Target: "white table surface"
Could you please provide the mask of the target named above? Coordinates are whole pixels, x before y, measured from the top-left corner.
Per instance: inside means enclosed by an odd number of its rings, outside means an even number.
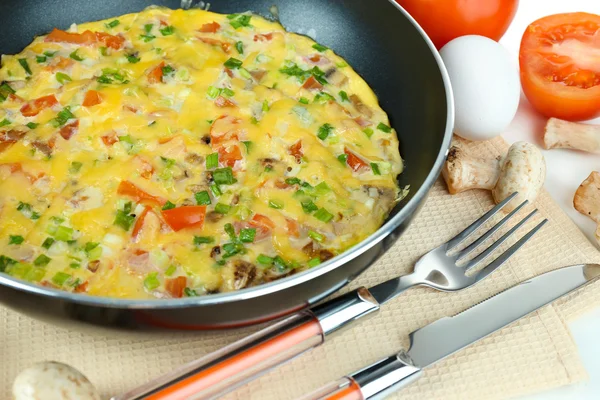
[[[595,223],[580,214],[573,208],[572,202],[574,193],[581,182],[594,170],[600,171],[600,156],[565,150],[544,151],[547,167],[545,187],[553,198],[574,221],[592,242],[596,243],[594,239]],[[589,399],[600,399],[600,307],[568,325],[578,346],[581,357],[590,378],[589,382],[561,388],[532,396],[527,396],[522,400]],[[557,13],[583,11],[600,14],[600,0],[521,0],[514,20],[505,35],[500,42],[507,48],[518,66],[518,53],[521,37],[527,25],[540,17]],[[542,134],[546,119],[534,111],[523,95],[518,112],[510,127],[503,136],[508,142],[525,140],[541,146]],[[600,123],[600,118],[591,122]]]

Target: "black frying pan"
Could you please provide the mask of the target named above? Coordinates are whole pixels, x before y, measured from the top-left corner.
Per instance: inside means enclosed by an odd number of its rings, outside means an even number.
[[[270,12],[275,5],[281,23],[290,31],[305,33],[311,31],[316,32],[316,39],[346,59],[374,90],[400,137],[400,152],[406,162],[406,169],[399,177],[400,187],[410,186],[409,195],[394,209],[385,225],[363,242],[341,255],[315,268],[272,283],[235,292],[191,298],[164,300],[121,300],[74,294],[32,285],[0,274],[0,302],[12,308],[42,319],[85,322],[108,326],[136,328],[148,326],[190,329],[214,328],[254,323],[284,315],[318,301],[341,287],[366,269],[387,249],[408,226],[440,171],[450,140],[453,121],[453,111],[448,79],[436,50],[416,23],[391,0],[252,0],[211,0],[210,10],[221,13],[242,12],[248,10],[269,18],[275,18]],[[180,1],[148,0],[109,0],[93,1],[71,0],[3,0],[0,15],[0,53],[11,54],[19,52],[37,35],[47,33],[54,27],[65,29],[71,24],[107,18],[141,10],[150,5],[159,5],[175,8],[181,7]]]

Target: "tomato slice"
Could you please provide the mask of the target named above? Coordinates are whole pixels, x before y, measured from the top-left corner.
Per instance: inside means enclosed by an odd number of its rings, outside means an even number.
[[[59,103],[54,95],[47,95],[49,96],[44,96],[33,100],[22,106],[20,110],[23,116],[28,117],[36,115],[44,109],[49,108]]]
[[[165,280],[165,287],[166,291],[170,293],[173,297],[180,298],[182,297],[185,289],[187,285],[187,278],[183,276],[181,276],[174,278]]]
[[[166,65],[164,61],[160,63],[149,72],[148,71],[147,78],[149,83],[158,83],[162,82],[163,74],[163,67]]]
[[[85,107],[90,107],[101,103],[102,102],[102,98],[99,92],[94,90],[88,90],[85,95],[84,100],[82,104]]]
[[[163,211],[162,212],[163,217],[167,223],[175,232],[189,227],[202,228],[204,222],[206,211],[206,206],[183,206]]]
[[[231,167],[233,168],[237,160],[242,160],[242,155],[239,146],[233,145],[229,146],[223,146],[218,149],[219,158],[219,162],[222,166]]]
[[[138,217],[134,225],[132,232],[132,236],[135,240],[137,237],[141,230],[143,226],[146,215],[152,210],[150,207],[146,206],[142,212]]]
[[[125,41],[124,37],[111,35],[103,32],[94,32],[87,30],[81,33],[73,33],[64,31],[54,28],[45,38],[45,42],[57,42],[87,45],[102,44],[106,46],[117,50],[121,48]]]
[[[568,13],[553,15],[539,19],[528,26],[522,38],[519,57],[521,81],[524,93],[534,108],[546,116],[569,120],[584,120],[600,116],[600,40],[598,36],[600,29],[600,16],[586,13]]]
[[[345,147],[344,151],[347,156],[347,160],[346,161],[353,171],[358,172],[359,170],[369,168],[369,165],[361,158],[346,148]]]
[[[203,24],[199,30],[199,32],[208,33],[216,33],[220,27],[220,24],[216,23],[218,22],[213,21],[213,22],[205,24]]]
[[[249,221],[249,225],[253,226],[259,230],[259,234],[263,235],[268,234],[271,230],[275,228],[275,223],[271,219],[266,216],[259,214],[255,214],[251,220]]]
[[[165,204],[166,200],[162,198],[152,195],[144,191],[129,181],[121,181],[117,191],[119,195],[127,196],[131,198],[140,203],[161,206]]]

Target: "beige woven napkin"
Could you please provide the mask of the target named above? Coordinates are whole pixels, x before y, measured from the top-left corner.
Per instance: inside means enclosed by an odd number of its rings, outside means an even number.
[[[286,400],[294,398],[394,352],[407,345],[407,333],[443,316],[452,315],[508,287],[537,274],[567,265],[585,262],[600,262],[600,255],[546,193],[542,193],[536,204],[541,213],[522,229],[521,234],[545,217],[551,221],[517,255],[485,281],[463,292],[450,294],[419,287],[407,292],[385,307],[380,314],[364,324],[341,334],[319,348],[268,374],[230,395],[228,399]],[[600,284],[597,283],[537,312],[426,370],[424,377],[395,396],[415,399],[489,399],[506,398],[582,381],[587,377],[566,324],[569,319],[600,303]],[[17,373],[33,363],[44,360],[56,360],[68,363],[83,371],[106,397],[124,391],[231,342],[257,327],[234,331],[200,333],[132,334],[70,331],[36,321],[0,307],[0,399],[10,399],[10,385]],[[361,285],[372,285],[398,274],[410,271],[414,262],[420,255],[452,237],[493,205],[488,192],[474,191],[455,196],[448,195],[443,182],[437,182],[416,220],[390,251],[377,263],[345,290]],[[500,138],[490,142],[466,145],[473,154],[492,156],[505,151],[507,146]]]

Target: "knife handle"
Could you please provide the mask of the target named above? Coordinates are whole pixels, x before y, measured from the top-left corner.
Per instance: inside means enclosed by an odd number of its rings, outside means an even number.
[[[227,393],[273,368],[288,361],[310,349],[318,346],[324,342],[326,336],[345,328],[353,322],[379,310],[379,305],[366,288],[361,288],[324,303],[311,310],[300,312],[185,366],[120,396],[111,398],[114,400],[136,400],[140,399],[153,400],[214,399]]]
[[[367,367],[337,381],[329,384],[306,396],[301,398],[301,400],[378,400],[383,399],[392,393],[410,384],[421,376],[422,370],[411,362],[410,358],[403,352],[399,354],[383,359]]]

